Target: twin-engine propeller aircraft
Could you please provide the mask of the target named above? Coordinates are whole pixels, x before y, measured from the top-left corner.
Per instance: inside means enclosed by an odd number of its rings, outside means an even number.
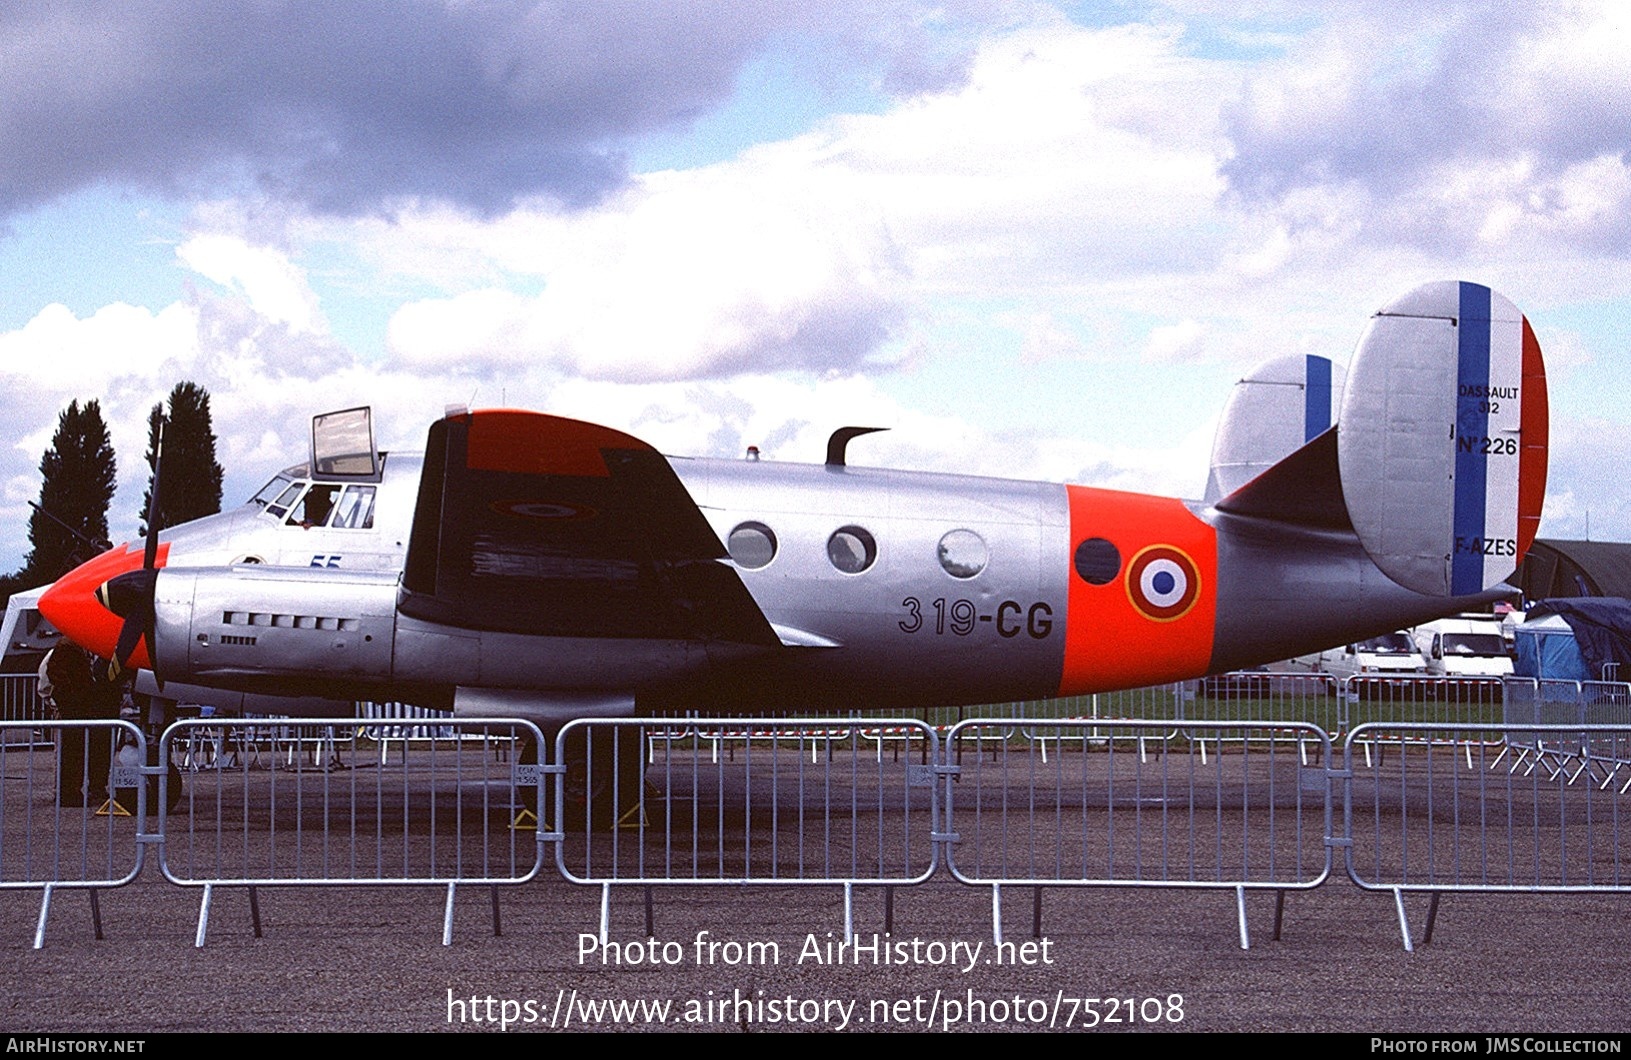
[[[1541,353],[1527,321],[1508,300],[1477,284],[1448,282],[1419,287],[1375,314],[1345,376],[1317,356],[1275,360],[1239,383],[1220,427],[1207,499],[1197,503],[1087,487],[852,467],[845,448],[861,427],[835,432],[824,465],[666,457],[627,433],[555,416],[506,409],[455,413],[431,425],[424,455],[375,451],[367,409],[316,417],[310,463],[283,471],[245,507],[166,530],[152,549],[118,546],[63,577],[39,599],[40,612],[78,644],[171,683],[228,695],[404,700],[469,716],[521,716],[555,728],[572,717],[633,715],[676,708],[723,715],[833,707],[878,710],[1051,697],[1192,678],[1392,631],[1496,600],[1537,531],[1546,472],[1547,404]]]

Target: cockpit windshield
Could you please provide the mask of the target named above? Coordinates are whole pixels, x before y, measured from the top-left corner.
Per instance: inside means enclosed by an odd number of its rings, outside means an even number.
[[[304,483],[295,482],[290,484],[272,501],[266,507],[267,513],[280,519],[295,501],[304,487]]]
[[[285,474],[279,473],[250,498],[249,502],[265,509],[277,499],[291,483],[291,478]]]
[[[371,529],[373,525],[375,487],[371,485],[348,485],[338,503],[332,525],[340,529]]]

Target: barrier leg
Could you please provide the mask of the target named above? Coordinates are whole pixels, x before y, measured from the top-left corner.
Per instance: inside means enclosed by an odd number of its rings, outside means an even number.
[[[54,888],[54,884],[46,883],[42,890],[42,900],[33,947],[36,950],[42,949],[45,935],[45,928],[49,912],[50,904]]]
[[[853,884],[846,881],[843,885],[844,903],[844,918],[843,937],[846,941],[855,939],[853,920]]]
[[[1441,892],[1433,891],[1431,895],[1427,920],[1422,941],[1423,945],[1430,944],[1441,897]]]
[[[602,883],[602,889],[600,911],[599,940],[603,951],[609,941],[609,919],[610,883]]]
[[[1402,889],[1394,887],[1393,892],[1395,897],[1396,909],[1402,936],[1404,948],[1408,952],[1414,952],[1414,946],[1411,936],[1406,912],[1402,895]]]
[[[213,884],[206,883],[203,888],[198,922],[195,934],[195,948],[203,948],[206,940],[209,914],[213,896]]]
[[[454,902],[456,890],[456,883],[450,881],[447,886],[447,890],[444,908],[443,936],[442,943],[445,947],[451,945],[453,920]]]
[[[1001,915],[1001,905],[1000,884],[992,884],[992,913],[994,940],[997,945],[1001,945],[1003,938]]]
[[[1272,941],[1280,941],[1283,921],[1283,913],[1286,893],[1284,889],[1276,890],[1276,900],[1274,926],[1272,936]]]
[[[248,891],[254,937],[258,939],[263,937],[257,890],[254,886],[249,886]]]
[[[1236,890],[1240,943],[1242,950],[1249,950],[1250,946],[1245,899],[1245,887],[1237,885]]]

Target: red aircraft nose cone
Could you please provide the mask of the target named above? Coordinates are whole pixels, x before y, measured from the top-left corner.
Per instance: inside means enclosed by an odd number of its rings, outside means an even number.
[[[38,605],[41,614],[57,629],[75,643],[95,654],[109,659],[113,656],[124,620],[106,608],[98,599],[98,589],[105,583],[121,574],[141,569],[143,562],[143,550],[126,543],[94,558],[58,579],[40,598]],[[130,668],[152,668],[144,637],[129,661]],[[155,566],[162,568],[167,560],[168,543],[160,543]]]

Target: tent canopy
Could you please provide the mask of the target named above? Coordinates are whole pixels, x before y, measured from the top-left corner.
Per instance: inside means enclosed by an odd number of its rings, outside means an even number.
[[[1631,677],[1631,600],[1615,597],[1548,599],[1533,609],[1514,635],[1518,659],[1515,671],[1521,676],[1573,680],[1600,680],[1617,673],[1620,678]],[[1604,667],[1617,665],[1617,670]]]

